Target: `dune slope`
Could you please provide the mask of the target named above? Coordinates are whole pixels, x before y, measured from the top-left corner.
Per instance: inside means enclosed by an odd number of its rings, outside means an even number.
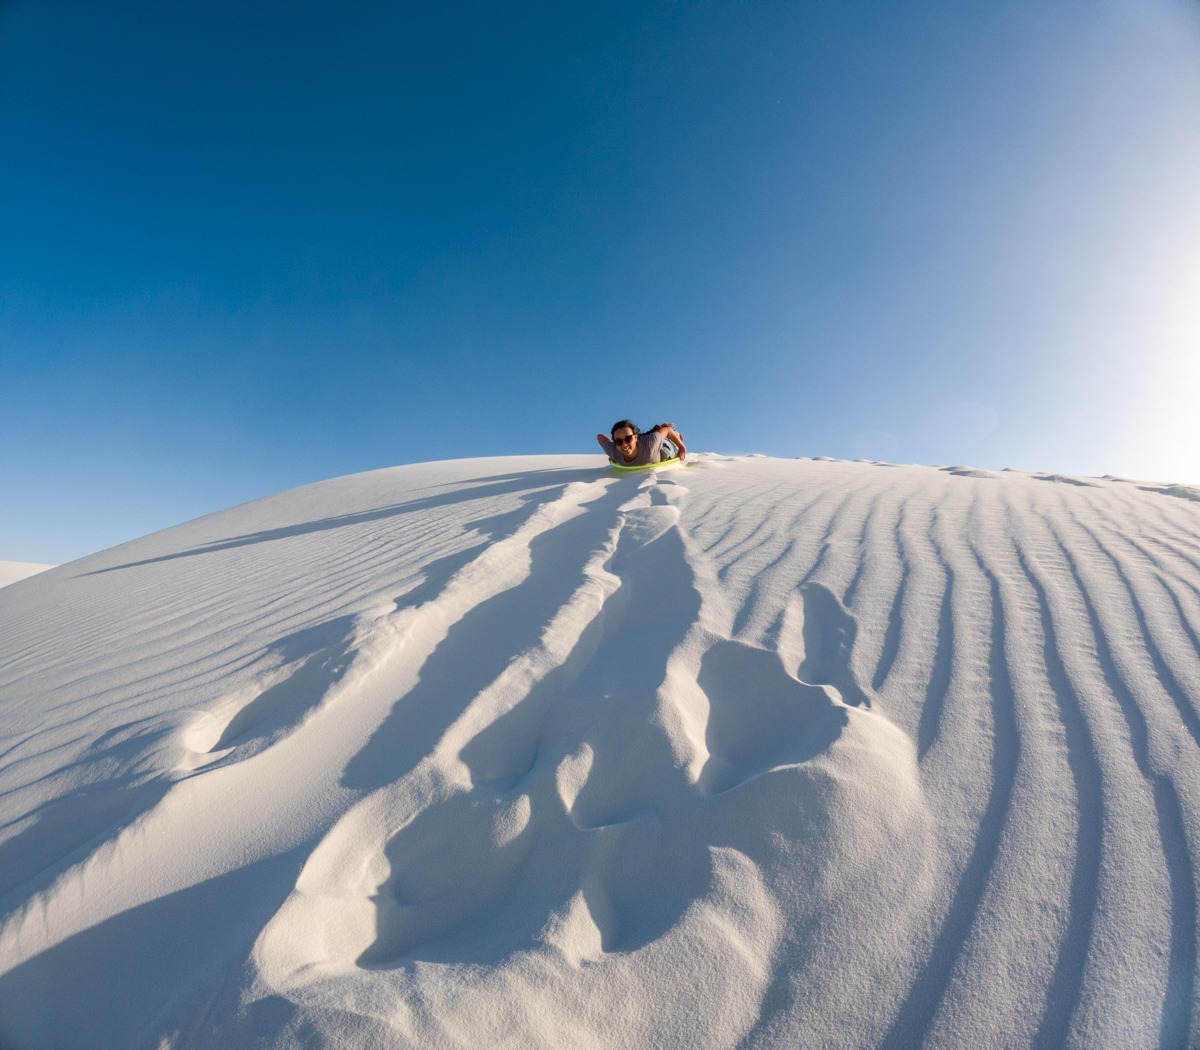
[[[42,572],[52,567],[48,564],[0,561],[0,588]]]
[[[948,468],[701,455],[685,470],[632,478],[603,471],[594,455],[439,462],[340,478],[237,507],[12,584],[0,594],[0,1045],[7,1047],[513,1046],[580,1047],[1175,1047],[1195,1044],[1200,745],[1200,492],[1183,486]]]

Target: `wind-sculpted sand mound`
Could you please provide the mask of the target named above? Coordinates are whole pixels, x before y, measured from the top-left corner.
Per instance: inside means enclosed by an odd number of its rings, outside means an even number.
[[[1196,1042],[1196,842],[1200,817],[1200,507],[1177,486],[1020,473],[708,456],[675,473],[615,477],[590,456],[430,463],[338,479],[232,509],[22,581],[0,591],[0,1047],[1183,1047]]]

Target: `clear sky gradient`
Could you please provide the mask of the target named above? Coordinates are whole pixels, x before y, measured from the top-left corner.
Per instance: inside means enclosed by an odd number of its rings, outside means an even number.
[[[1200,482],[1200,10],[1198,0],[943,0],[859,2],[305,2],[301,0],[0,0],[0,559],[59,563],[213,510],[321,478],[401,463],[479,455],[597,452],[593,435],[620,417],[677,423],[694,450],[875,459]]]

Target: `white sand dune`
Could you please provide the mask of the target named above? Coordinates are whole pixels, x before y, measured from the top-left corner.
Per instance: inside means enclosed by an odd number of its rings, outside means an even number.
[[[0,587],[6,586],[42,572],[54,566],[47,564],[4,561],[0,561]]]
[[[661,476],[611,476],[594,456],[472,460],[395,468],[309,486],[204,518],[42,574],[0,594],[0,1047],[1181,1047],[1200,1044],[1196,997],[1200,745],[1200,490],[1116,479],[711,455]]]

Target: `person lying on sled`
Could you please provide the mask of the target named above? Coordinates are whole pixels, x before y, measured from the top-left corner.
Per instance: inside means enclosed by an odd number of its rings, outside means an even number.
[[[646,433],[641,433],[636,425],[628,420],[621,420],[613,425],[609,436],[597,434],[598,442],[613,463],[629,466],[646,465],[675,458],[686,459],[686,448],[682,437],[672,423],[658,424]]]

